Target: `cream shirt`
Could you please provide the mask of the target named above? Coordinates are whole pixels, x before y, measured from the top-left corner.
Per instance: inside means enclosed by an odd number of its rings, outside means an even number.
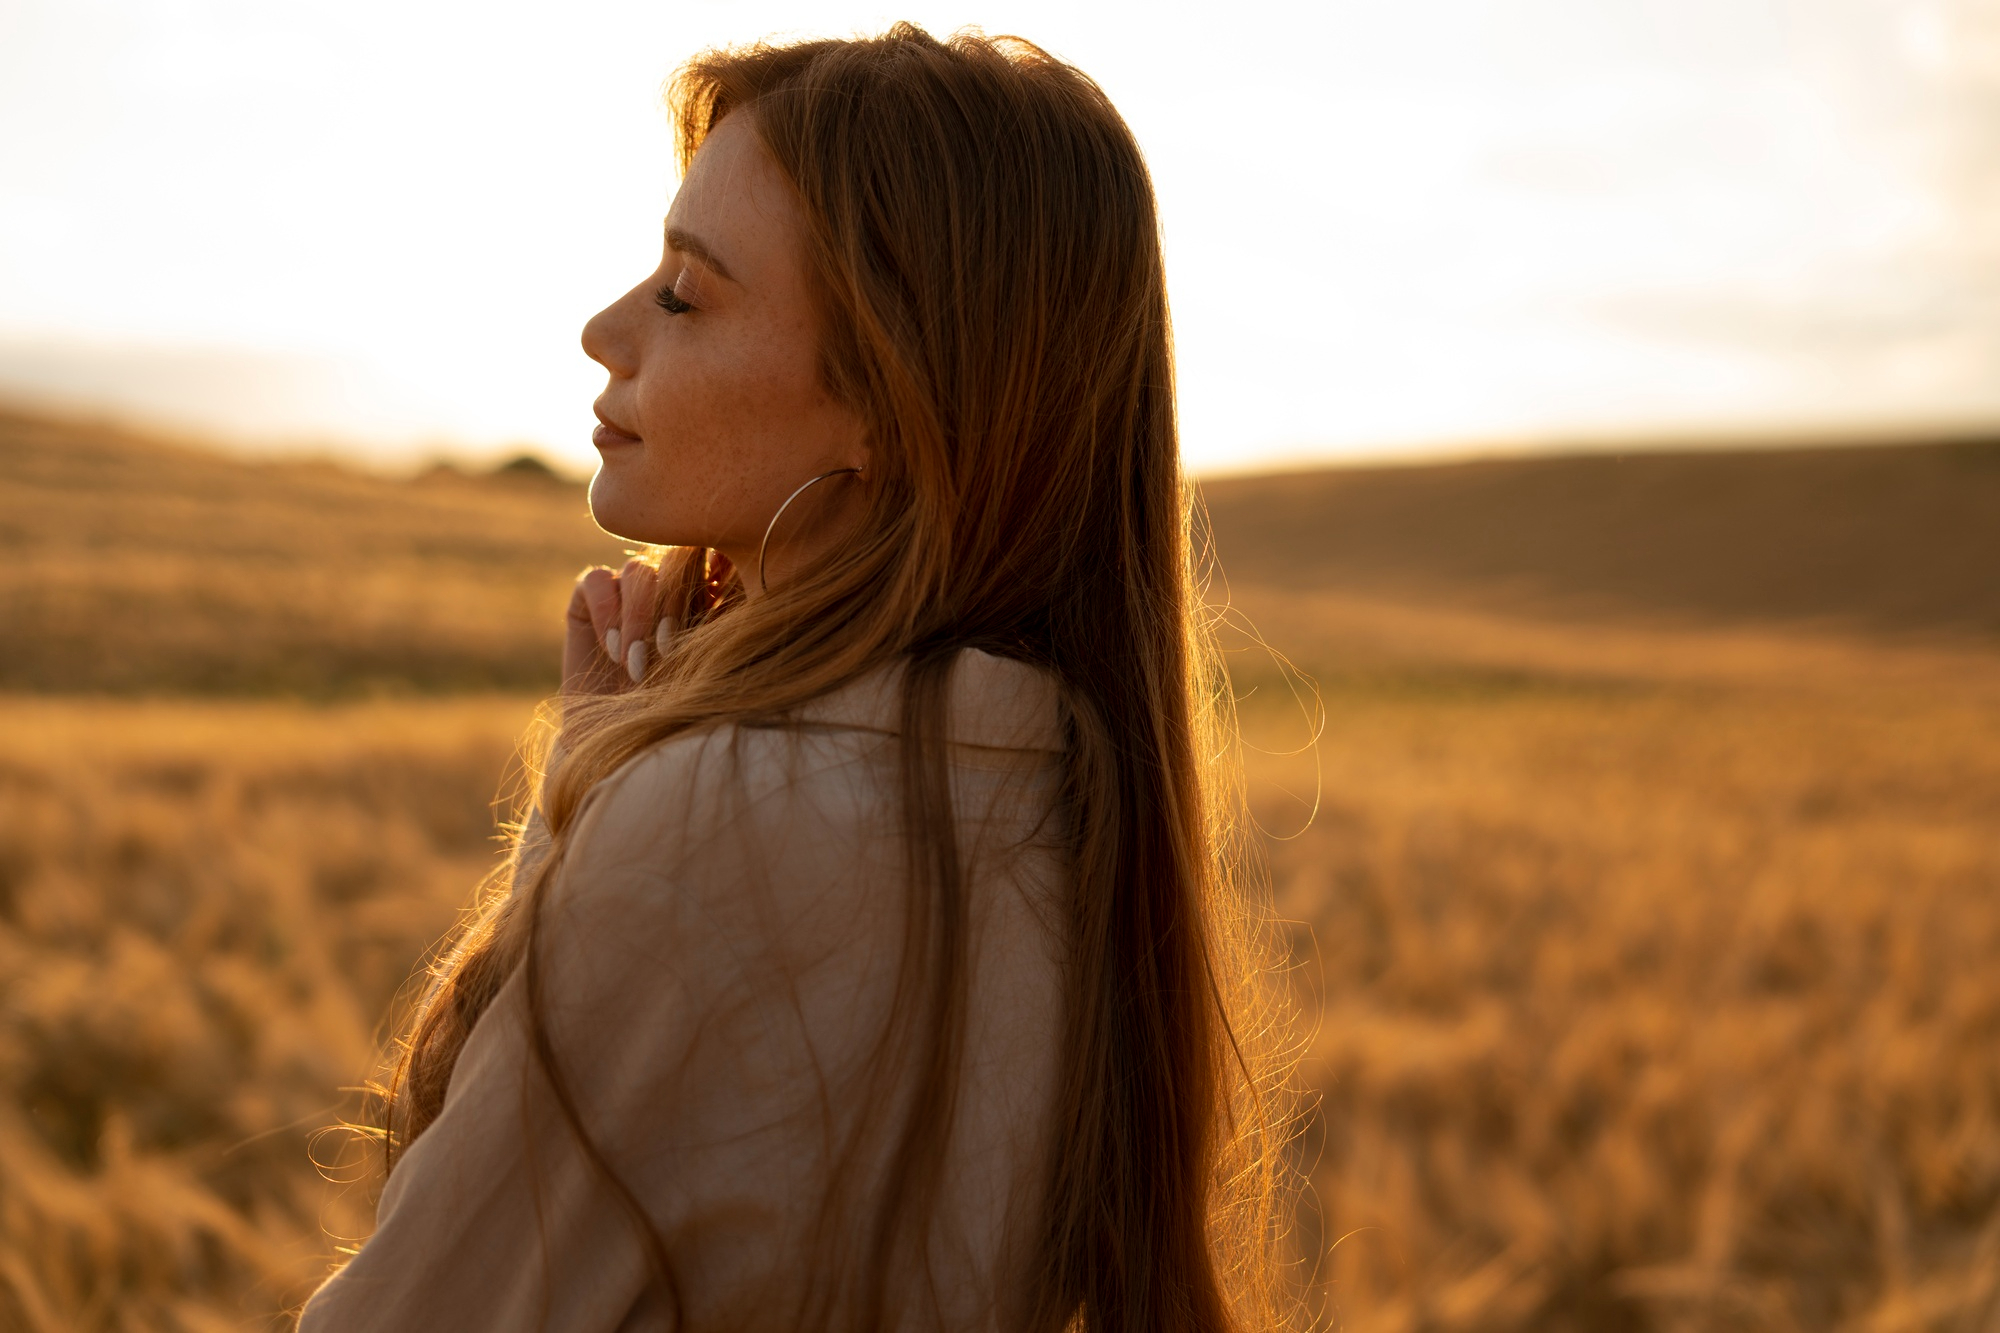
[[[638,755],[590,792],[543,908],[541,945],[547,1030],[586,1126],[663,1237],[681,1302],[678,1325],[649,1273],[641,1236],[582,1156],[528,1054],[521,975],[507,982],[464,1046],[439,1117],[400,1160],[380,1199],[376,1234],[306,1304],[300,1333],[420,1330],[772,1330],[793,1328],[815,1300],[832,1299],[833,1325],[847,1322],[850,1278],[872,1221],[898,1108],[892,1086],[914,1066],[912,1042],[884,1043],[907,921],[899,775],[900,670],[879,672],[801,709],[792,727],[729,726],[672,739]],[[929,1246],[930,1280],[901,1282],[905,1328],[993,1329],[1018,1297],[1038,1215],[1060,1033],[1062,863],[1054,811],[1062,740],[1053,682],[1022,664],[968,650],[955,661],[947,709],[952,791],[966,876],[968,1003],[957,1109]]]

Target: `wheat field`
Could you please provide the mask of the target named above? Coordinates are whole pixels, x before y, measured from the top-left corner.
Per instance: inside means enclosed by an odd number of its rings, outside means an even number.
[[[2000,660],[1976,597],[1834,625],[1819,606],[1793,624],[1764,609],[1700,623],[1683,602],[1617,616],[1514,569],[1454,601],[1439,579],[1281,582],[1249,552],[1230,566],[1234,499],[1219,491],[1216,526],[1236,587],[1220,585],[1260,845],[1300,1012],[1299,1247],[1317,1321],[1361,1333],[1399,1331],[2000,1330]],[[367,1227],[376,1181],[366,1144],[327,1129],[350,1115],[399,990],[493,865],[499,796],[541,687],[567,576],[606,541],[576,524],[573,487],[341,477],[316,521],[288,522],[286,505],[320,504],[310,468],[255,470],[85,428],[43,423],[0,437],[0,596],[11,612],[0,725],[0,1329],[273,1329]],[[157,673],[103,609],[127,594],[118,559],[70,573],[61,634],[39,635],[34,570],[74,565],[48,495],[59,488],[102,532],[137,531],[190,574],[136,584],[192,617],[222,605],[232,634],[165,633]],[[261,557],[357,592],[318,619],[296,616],[222,542],[132,520],[44,447],[47,439],[95,442],[91,468],[149,468],[211,527],[247,505]],[[546,525],[547,546],[478,585],[480,541],[503,524]],[[430,581],[370,602],[400,568]],[[427,564],[425,532],[456,534],[452,551]],[[421,651],[401,647],[408,618],[428,626]]]
[[[325,1273],[336,1246],[367,1234],[370,1174],[362,1145],[320,1133],[361,1107],[346,1089],[368,1077],[382,1021],[413,965],[452,922],[493,857],[494,796],[527,711],[518,698],[321,706],[231,702],[77,702],[12,699],[0,705],[0,1173],[0,1327],[38,1330],[267,1328]]]
[[[1317,1102],[1302,1143],[1313,1184],[1304,1231],[1332,1317],[1345,1329],[1992,1330],[2000,1325],[2000,707],[1977,679],[1956,692],[1822,683],[1817,689],[1436,674],[1329,689],[1316,815],[1301,831],[1306,756],[1256,756],[1275,887],[1310,1025],[1302,1073]]]

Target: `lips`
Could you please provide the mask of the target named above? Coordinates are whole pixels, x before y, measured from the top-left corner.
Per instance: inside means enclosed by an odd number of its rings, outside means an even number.
[[[592,437],[593,443],[601,449],[619,445],[636,444],[640,442],[640,437],[615,423],[600,410],[594,410],[600,424],[594,431]]]

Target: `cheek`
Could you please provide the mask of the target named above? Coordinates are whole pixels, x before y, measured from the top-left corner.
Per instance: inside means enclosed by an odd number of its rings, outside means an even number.
[[[677,411],[694,430],[713,438],[727,438],[746,445],[755,436],[794,430],[817,396],[817,378],[810,350],[799,346],[795,338],[781,333],[768,336],[719,339],[688,358],[681,369],[663,386],[671,411]]]
[[[649,454],[685,464],[711,456],[759,414],[765,395],[758,390],[757,348],[742,346],[740,340],[701,330],[680,338],[663,338],[654,355],[648,358],[638,388],[641,428]]]
[[[722,546],[756,541],[782,497],[828,456],[831,433],[827,423],[839,412],[821,387],[816,350],[806,330],[788,324],[745,319],[738,325],[665,331],[645,356],[634,399],[642,446],[628,453],[607,455],[591,487],[592,512],[602,527],[635,541]]]
[[[820,386],[814,354],[793,336],[718,338],[666,361],[642,408],[648,421],[647,442],[660,444],[660,461],[714,486],[734,490],[748,488],[760,505],[766,491],[819,454],[817,417],[828,405]]]

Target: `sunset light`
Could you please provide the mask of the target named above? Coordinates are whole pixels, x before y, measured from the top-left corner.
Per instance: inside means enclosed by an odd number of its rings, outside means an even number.
[[[991,0],[562,0],[0,0],[0,1329],[389,1333],[615,1329],[1122,1333],[2000,1333],[2000,0]],[[702,136],[681,179],[672,116]]]
[[[648,271],[672,176],[660,81],[693,50],[778,33],[860,31],[905,16],[941,32],[969,23],[1029,37],[1097,77],[1137,129],[1163,200],[1188,458],[1200,469],[1238,469],[1287,458],[1684,435],[1826,434],[1962,426],[2000,418],[2000,21],[1977,0],[1417,0],[1391,5],[1115,6],[1002,1],[980,8],[921,3],[893,12],[848,0],[468,6],[425,0],[331,4],[19,0],[0,24],[0,392],[110,408],[269,443],[319,441],[393,456],[530,443],[583,468],[598,370],[576,348],[582,321]]]

